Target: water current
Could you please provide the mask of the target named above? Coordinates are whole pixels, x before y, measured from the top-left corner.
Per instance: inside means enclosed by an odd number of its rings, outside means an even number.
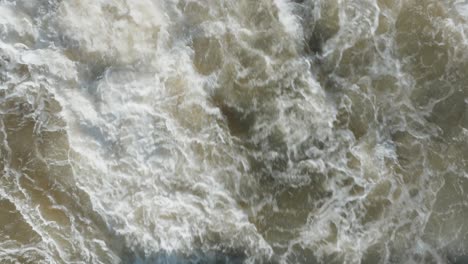
[[[0,263],[324,263],[329,264],[424,263],[468,264],[468,0],[0,0]]]

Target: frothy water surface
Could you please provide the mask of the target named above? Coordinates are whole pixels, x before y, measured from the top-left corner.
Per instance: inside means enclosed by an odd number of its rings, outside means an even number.
[[[0,233],[0,263],[444,263],[464,263],[468,255],[468,37],[468,2],[457,0],[436,1],[346,0],[169,0],[165,1],[147,0],[0,0]]]

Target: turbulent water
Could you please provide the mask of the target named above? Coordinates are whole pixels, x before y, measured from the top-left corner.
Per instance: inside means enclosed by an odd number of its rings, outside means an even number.
[[[426,263],[468,263],[468,0],[47,0],[0,0],[0,263]]]

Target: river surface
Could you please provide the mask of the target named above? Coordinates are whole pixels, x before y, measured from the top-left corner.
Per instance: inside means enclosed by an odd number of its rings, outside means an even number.
[[[111,263],[257,263],[394,264],[468,263],[468,0],[45,0],[0,0],[0,263]]]

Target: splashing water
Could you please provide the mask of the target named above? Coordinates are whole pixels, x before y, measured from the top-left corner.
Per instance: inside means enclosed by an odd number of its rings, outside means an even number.
[[[468,49],[468,1],[398,0],[234,0],[43,0],[0,0],[0,263],[464,263],[468,258]]]

